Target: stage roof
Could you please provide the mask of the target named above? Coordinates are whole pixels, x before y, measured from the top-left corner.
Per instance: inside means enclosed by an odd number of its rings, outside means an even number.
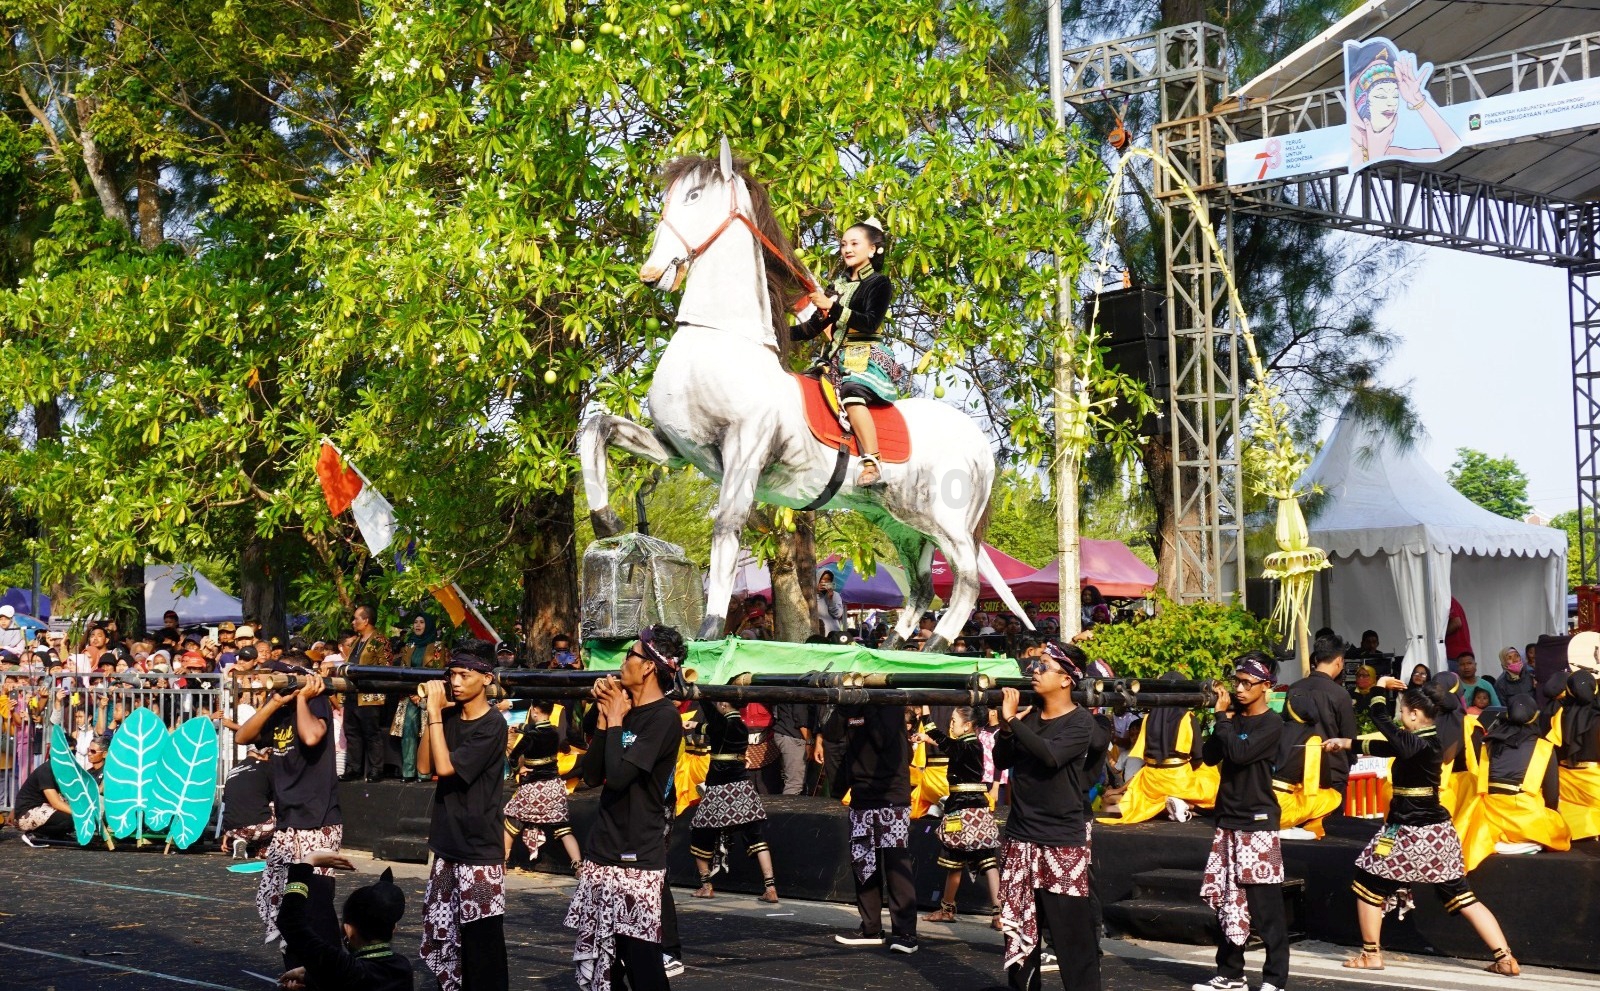
[[[1245,96],[1251,102],[1305,96],[1342,87],[1342,42],[1382,36],[1438,66],[1515,52],[1529,56],[1516,61],[1532,72],[1555,70],[1554,82],[1574,81],[1600,74],[1600,1],[1586,0],[1369,0],[1322,34],[1235,91],[1229,101]],[[1428,168],[1571,201],[1600,200],[1600,129],[1590,128],[1493,147],[1476,147]],[[1497,95],[1511,89],[1511,71],[1480,72],[1475,78],[1492,83],[1469,95],[1464,84],[1447,91],[1436,82],[1429,86],[1439,104]],[[1583,37],[1587,39],[1567,49],[1565,58],[1558,61],[1556,42]]]

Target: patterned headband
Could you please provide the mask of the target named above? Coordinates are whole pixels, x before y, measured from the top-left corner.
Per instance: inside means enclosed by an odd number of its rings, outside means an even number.
[[[682,662],[678,659],[672,658],[655,646],[653,642],[655,635],[652,627],[645,627],[638,632],[638,641],[654,664],[677,672]]]

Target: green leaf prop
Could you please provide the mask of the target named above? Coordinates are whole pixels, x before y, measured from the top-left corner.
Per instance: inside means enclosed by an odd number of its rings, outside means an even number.
[[[169,842],[184,850],[200,836],[209,820],[216,792],[216,772],[219,744],[215,726],[209,718],[197,717],[188,720],[171,735],[155,773],[152,803],[146,813],[146,823],[155,829],[167,829]]]
[[[57,789],[67,801],[71,809],[76,837],[80,845],[86,845],[95,837],[101,826],[101,805],[99,788],[93,777],[78,764],[67,738],[61,727],[57,725],[51,727],[50,744],[50,764],[57,783]]]
[[[147,708],[137,708],[128,717],[112,739],[104,770],[104,791],[106,824],[116,838],[125,838],[144,831],[146,817],[155,804],[155,777],[168,743],[168,733],[160,718]]]

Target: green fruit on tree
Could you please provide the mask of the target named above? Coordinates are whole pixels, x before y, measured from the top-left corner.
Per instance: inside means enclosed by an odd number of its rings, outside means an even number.
[[[570,44],[570,50],[575,54],[581,55],[585,51],[587,46],[583,39],[580,38],[572,40]]]
[[[674,3],[669,6],[668,11],[669,15],[673,17],[678,17],[683,13],[684,9],[683,5],[678,3]]]
[[[751,122],[753,127],[758,128],[763,126],[763,121],[761,117],[757,116],[753,117]]]
[[[611,22],[607,21],[602,23],[600,27],[600,32],[604,35],[609,35],[616,32],[616,27]]]
[[[586,23],[587,19],[587,15],[582,11],[578,11],[573,14],[572,19],[572,24],[580,26]]]
[[[940,399],[944,398],[946,391],[944,386],[941,384],[935,387],[934,392],[934,396]]]
[[[547,369],[543,375],[543,380],[546,385],[555,385],[558,379],[557,372],[553,369]]]

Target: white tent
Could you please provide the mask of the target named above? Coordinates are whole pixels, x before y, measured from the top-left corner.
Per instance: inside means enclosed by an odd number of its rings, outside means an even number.
[[[1425,463],[1417,450],[1403,450],[1378,427],[1358,421],[1347,409],[1299,484],[1303,492],[1315,483],[1326,495],[1309,523],[1312,543],[1328,552],[1333,567],[1319,575],[1312,611],[1313,626],[1327,625],[1353,641],[1367,628],[1378,632],[1382,648],[1443,671],[1445,665],[1443,635],[1452,596],[1463,605],[1481,673],[1498,674],[1498,650],[1535,641],[1539,634],[1566,631],[1566,532],[1503,518],[1472,503]]]
[[[152,627],[160,627],[162,614],[169,609],[177,612],[181,625],[202,624],[209,625],[229,620],[237,622],[243,619],[241,601],[226,594],[200,572],[189,565],[147,565],[145,569],[145,597],[146,617]],[[180,588],[191,575],[195,587],[191,594],[181,595]]]

